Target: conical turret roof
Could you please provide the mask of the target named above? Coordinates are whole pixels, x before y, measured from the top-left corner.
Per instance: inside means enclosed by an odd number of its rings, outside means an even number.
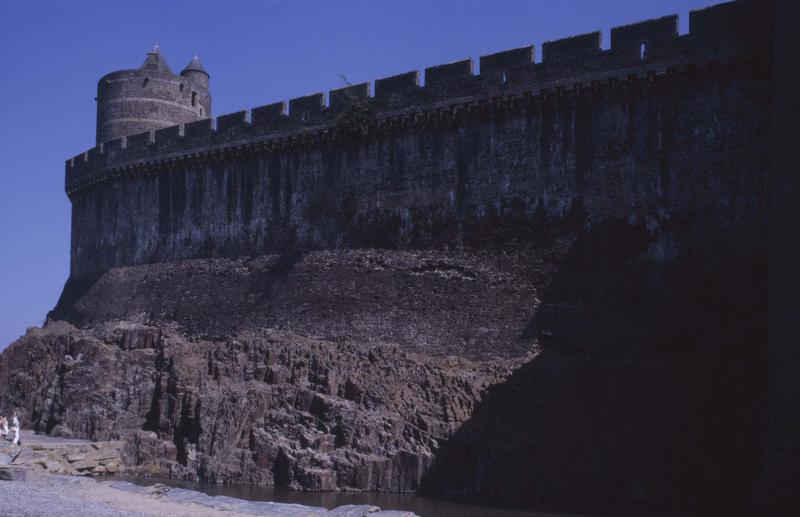
[[[147,53],[147,56],[144,62],[140,68],[140,70],[149,70],[173,74],[166,61],[160,51],[158,43],[156,43],[151,51]]]
[[[199,72],[209,75],[201,63],[197,55],[195,55],[190,61],[181,73],[182,76],[186,72]]]

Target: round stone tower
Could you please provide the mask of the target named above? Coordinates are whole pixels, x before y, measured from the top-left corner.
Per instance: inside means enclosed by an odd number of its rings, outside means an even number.
[[[98,81],[97,108],[97,128],[96,139],[98,144],[121,137],[211,117],[211,99],[208,87],[209,77],[196,55],[179,75],[173,74],[156,44],[139,69],[115,71],[104,76]]]

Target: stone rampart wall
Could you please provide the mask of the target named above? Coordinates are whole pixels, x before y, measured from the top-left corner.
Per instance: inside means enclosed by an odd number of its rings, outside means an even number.
[[[417,71],[375,81],[373,98],[368,83],[330,92],[303,97],[280,103],[173,127],[106,142],[67,162],[66,189],[73,203],[72,274],[79,274],[119,266],[194,257],[256,254],[297,248],[352,247],[419,247],[492,242],[507,235],[537,234],[543,223],[578,213],[588,226],[617,218],[656,231],[664,224],[684,221],[716,233],[730,223],[757,223],[763,216],[763,183],[766,174],[769,76],[758,34],[766,16],[755,2],[734,2],[691,13],[690,34],[678,36],[676,16],[611,29],[611,49],[601,51],[599,32],[543,44],[544,61],[535,64],[532,45],[480,58],[480,75],[473,75],[472,60],[426,68],[424,88],[419,86]]]

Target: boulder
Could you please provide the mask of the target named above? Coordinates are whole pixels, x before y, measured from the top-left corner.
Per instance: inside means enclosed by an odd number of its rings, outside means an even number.
[[[120,458],[120,453],[116,450],[98,450],[89,456],[96,461],[101,462],[105,462],[116,459]]]
[[[0,480],[9,481],[24,481],[26,478],[26,470],[23,468],[18,468],[6,466],[2,466],[0,469]]]
[[[334,508],[325,515],[332,517],[370,517],[380,510],[379,507],[371,505],[345,505]]]
[[[69,438],[73,438],[74,434],[71,428],[67,425],[59,424],[54,427],[50,432],[49,435],[55,437]]]
[[[94,469],[99,465],[96,461],[89,459],[85,459],[83,460],[77,461],[69,465],[76,470],[81,471],[90,470]]]
[[[14,458],[11,463],[20,466],[29,465],[48,460],[48,456],[44,453],[38,451],[34,451],[26,448],[21,448]]]

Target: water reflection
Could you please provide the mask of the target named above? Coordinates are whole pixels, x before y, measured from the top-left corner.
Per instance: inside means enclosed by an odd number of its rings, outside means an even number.
[[[171,486],[195,490],[214,496],[223,495],[243,499],[259,501],[271,501],[324,507],[330,509],[338,506],[350,504],[368,504],[378,506],[385,510],[402,510],[411,511],[422,517],[573,517],[586,514],[573,513],[572,509],[561,508],[550,511],[534,511],[525,507],[525,503],[499,502],[465,498],[453,499],[436,499],[410,494],[399,494],[368,492],[300,492],[277,488],[245,486],[213,485],[171,479],[137,478],[120,477],[119,479],[142,485],[149,485],[160,483]]]

